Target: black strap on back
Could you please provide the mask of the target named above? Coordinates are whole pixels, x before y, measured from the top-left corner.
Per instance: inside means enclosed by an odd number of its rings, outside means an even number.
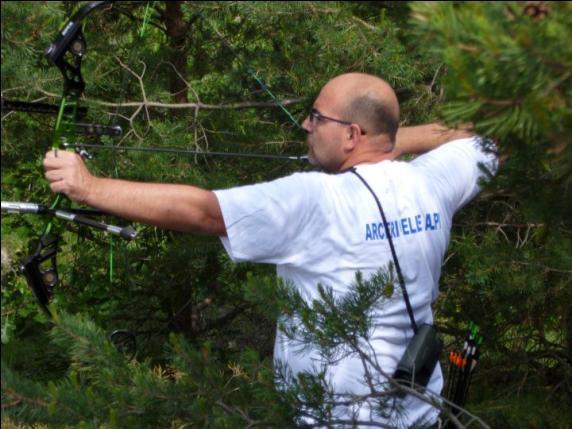
[[[375,193],[364,178],[356,171],[355,166],[348,170],[357,176],[370,192],[374,198],[376,202],[381,215],[385,231],[385,234],[388,240],[395,265],[399,282],[403,295],[407,310],[411,323],[411,325],[415,334],[417,333],[417,326],[409,299],[402,273],[397,257],[395,249],[386,218],[379,199]]]

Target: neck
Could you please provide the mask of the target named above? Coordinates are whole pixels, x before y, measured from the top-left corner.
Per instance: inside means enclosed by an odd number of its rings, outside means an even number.
[[[394,145],[385,139],[383,142],[378,141],[373,143],[371,142],[361,145],[357,145],[342,164],[340,170],[344,170],[361,164],[368,164],[377,163],[386,160],[392,160],[397,157],[397,153],[393,150]]]

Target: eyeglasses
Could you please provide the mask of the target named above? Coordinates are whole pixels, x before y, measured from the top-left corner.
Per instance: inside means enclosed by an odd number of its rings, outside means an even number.
[[[343,125],[347,125],[348,126],[354,124],[351,122],[342,120],[323,115],[319,111],[314,108],[312,108],[309,114],[309,120],[312,125],[316,119],[316,121],[327,120],[332,121]],[[360,128],[362,136],[366,134],[366,131]]]

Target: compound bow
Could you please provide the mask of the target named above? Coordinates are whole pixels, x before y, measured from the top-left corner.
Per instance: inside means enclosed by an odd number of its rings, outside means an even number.
[[[82,20],[91,12],[111,3],[110,1],[94,1],[80,8],[65,25],[55,40],[45,51],[45,57],[61,71],[64,80],[63,92],[59,106],[41,103],[31,103],[16,101],[2,100],[2,110],[57,114],[57,118],[52,137],[52,150],[56,152],[75,140],[76,134],[117,136],[121,134],[121,128],[117,126],[108,126],[78,122],[86,115],[87,109],[78,107],[80,98],[86,86],[81,73],[82,59],[86,52],[87,47],[82,29]],[[44,312],[51,317],[48,304],[59,281],[56,257],[58,249],[58,238],[52,234],[53,221],[49,218],[40,236],[35,252],[21,262],[20,269]],[[93,211],[77,209],[63,210],[59,209],[63,199],[61,195],[57,195],[49,208],[38,204],[9,202],[2,202],[2,212],[15,213],[28,213],[45,214],[110,232],[128,240],[135,239],[136,233],[132,227],[123,228],[103,223],[86,216],[100,213]]]
[[[93,1],[80,8],[64,26],[55,39],[45,51],[45,57],[62,72],[63,80],[63,93],[59,106],[42,103],[32,103],[2,99],[2,110],[57,114],[52,140],[52,151],[73,149],[83,154],[86,147],[119,150],[132,150],[212,156],[260,158],[264,159],[306,161],[307,156],[286,156],[250,153],[212,152],[192,151],[179,148],[131,148],[101,145],[80,145],[75,142],[76,134],[118,136],[123,132],[119,126],[109,126],[79,122],[87,115],[87,109],[79,106],[79,100],[85,89],[85,84],[81,71],[82,60],[87,51],[86,41],[83,34],[83,21],[90,13],[107,5],[111,5],[112,1]],[[48,304],[59,281],[56,257],[58,249],[58,238],[51,234],[53,221],[49,220],[46,225],[39,239],[35,252],[21,262],[20,268],[44,312],[51,317]],[[91,209],[60,209],[63,199],[61,195],[57,195],[49,207],[40,204],[11,202],[2,202],[2,212],[43,214],[78,223],[109,232],[128,240],[134,239],[137,233],[130,227],[122,228],[97,221],[87,216],[101,215],[105,214]],[[134,334],[126,330],[117,330],[112,335],[112,341],[133,356],[135,345]],[[285,111],[294,125],[300,128],[299,124],[249,66],[248,72],[281,109]],[[220,40],[236,56],[225,38],[218,33]],[[186,303],[181,310],[177,311],[171,320],[190,304]],[[146,8],[144,23],[148,20],[149,7]]]

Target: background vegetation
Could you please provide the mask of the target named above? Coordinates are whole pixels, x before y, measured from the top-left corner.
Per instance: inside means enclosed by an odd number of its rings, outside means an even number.
[[[572,128],[572,3],[564,2],[182,2],[152,2],[151,22],[142,38],[138,35],[145,3],[119,2],[90,14],[84,22],[88,50],[82,69],[87,86],[82,104],[89,107],[88,121],[122,125],[125,134],[114,143],[123,147],[174,147],[193,150],[294,155],[304,155],[303,135],[262,86],[267,87],[300,122],[323,84],[340,72],[361,71],[383,76],[396,90],[402,106],[402,125],[442,120],[450,124],[472,122],[478,132],[496,140],[506,160],[498,175],[478,199],[457,215],[435,311],[449,349],[460,347],[469,319],[479,324],[485,341],[466,407],[493,428],[570,427],[572,390],[572,198],[571,194],[572,150],[569,144]],[[18,268],[18,262],[33,251],[44,220],[31,215],[2,215],[2,407],[4,423],[57,426],[198,427],[292,426],[294,413],[290,399],[274,392],[270,368],[275,321],[269,299],[274,281],[273,267],[230,263],[217,239],[179,234],[138,225],[139,238],[128,245],[76,226],[57,224],[61,238],[58,265],[62,279],[53,301],[58,316],[55,327],[42,315]],[[74,2],[2,2],[2,99],[57,102],[63,82],[58,70],[45,62],[43,52],[78,5]],[[310,167],[297,161],[95,150],[90,169],[102,175],[138,180],[187,183],[215,189],[268,180]],[[2,201],[50,202],[52,197],[42,176],[41,160],[50,143],[53,116],[2,111]],[[117,328],[137,333],[137,359],[129,363],[106,339]]]

